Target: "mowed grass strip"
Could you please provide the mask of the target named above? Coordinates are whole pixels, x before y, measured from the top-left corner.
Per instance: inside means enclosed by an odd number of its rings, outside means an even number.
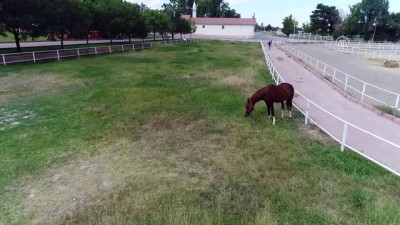
[[[260,103],[248,119],[243,114],[246,97],[271,82],[259,44],[249,43],[206,42],[162,47],[144,51],[73,59],[57,62],[8,66],[0,68],[0,224],[262,224],[400,224],[399,178],[394,176],[350,151],[340,152],[337,145],[315,127],[302,125],[303,116],[296,111],[293,118],[278,118],[275,127],[266,116],[265,105]]]

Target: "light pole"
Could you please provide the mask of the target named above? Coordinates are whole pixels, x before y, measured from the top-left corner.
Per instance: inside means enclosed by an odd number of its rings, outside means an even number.
[[[296,27],[295,29],[296,26],[293,18],[292,20],[294,29],[293,27],[293,33],[295,36],[295,31]]]
[[[374,29],[372,40],[372,43],[374,43],[374,38],[376,30],[376,24],[377,26],[376,22],[373,23]]]

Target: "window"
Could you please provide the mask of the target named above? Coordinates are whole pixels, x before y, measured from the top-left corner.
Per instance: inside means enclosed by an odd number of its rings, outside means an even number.
[[[224,25],[222,25],[222,29],[224,29]]]
[[[203,25],[203,28],[205,28],[205,25]]]

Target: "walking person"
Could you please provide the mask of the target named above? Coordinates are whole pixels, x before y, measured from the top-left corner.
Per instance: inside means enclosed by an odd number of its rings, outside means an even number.
[[[272,40],[268,41],[269,50],[270,50],[272,42]]]

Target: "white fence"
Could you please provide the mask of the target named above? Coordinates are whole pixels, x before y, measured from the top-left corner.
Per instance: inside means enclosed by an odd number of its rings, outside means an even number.
[[[398,110],[400,109],[400,94],[385,89],[372,84],[368,83],[346,73],[335,68],[308,55],[286,45],[277,45],[282,49],[296,58],[307,66],[311,69],[320,74],[325,78],[347,93],[363,102],[367,103],[373,106],[376,105],[385,105]]]
[[[181,40],[173,40],[147,43],[147,42],[142,43],[128,44],[119,45],[101,46],[83,48],[65,49],[45,51],[25,52],[21,53],[3,54],[0,55],[0,64],[5,65],[14,63],[27,62],[36,62],[42,60],[49,60],[53,59],[59,60],[63,58],[72,57],[79,57],[85,55],[110,54],[114,52],[119,52],[148,49],[157,46],[171,44],[177,44],[189,42],[195,42],[203,39],[188,39],[186,42]]]
[[[383,160],[379,160],[375,157],[371,157],[370,150],[367,149],[373,146],[377,146],[388,151],[390,150],[400,154],[400,145],[396,144],[377,135],[367,131],[347,121],[336,116],[323,108],[300,93],[296,90],[296,96],[294,100],[294,105],[305,117],[305,125],[310,121],[330,136],[335,140],[341,144],[340,148],[342,152],[346,147],[356,152],[366,158],[400,177],[400,172],[399,172],[382,162]],[[263,43],[261,43],[269,70],[273,78],[277,84],[283,82],[285,82],[283,78],[276,69],[268,55]],[[367,142],[358,142],[355,140],[360,139],[363,140],[370,140]],[[342,129],[331,129],[336,126],[341,125]],[[379,154],[384,154],[384,152],[379,152]],[[378,151],[378,148],[373,150]]]
[[[290,34],[289,37],[286,42],[291,43],[325,43],[328,41],[332,41],[334,37],[330,36],[315,35],[309,34]]]
[[[325,47],[349,54],[360,56],[367,58],[375,59],[382,60],[380,59],[387,60],[391,60],[400,61],[400,44],[388,43],[376,43],[354,42],[343,42],[337,43],[333,41],[325,41]]]

